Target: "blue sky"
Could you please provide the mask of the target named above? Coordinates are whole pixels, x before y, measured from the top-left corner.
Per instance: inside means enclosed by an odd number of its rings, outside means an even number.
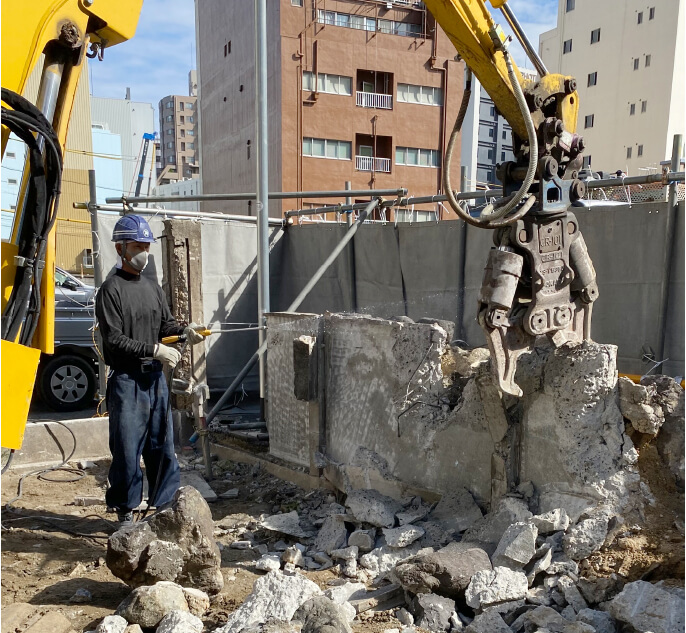
[[[89,60],[92,95],[100,97],[125,98],[126,88],[130,86],[132,100],[153,104],[156,110],[161,99],[170,94],[188,95],[188,71],[195,68],[195,13],[193,0],[144,0],[135,38],[106,50],[103,61]]]
[[[160,99],[169,94],[187,95],[187,81],[188,71],[195,67],[195,49],[194,0],[144,0],[136,35],[132,40],[106,50],[104,62],[90,61],[91,89],[93,95],[103,97],[124,98],[127,86],[131,88],[132,100],[152,103],[156,110]],[[538,48],[538,35],[556,26],[557,0],[510,0],[509,4],[535,47]],[[517,64],[532,67],[525,59],[522,50],[517,48],[513,52]],[[496,20],[506,28],[500,12],[492,10]],[[230,1],[248,2],[252,0],[225,0]]]

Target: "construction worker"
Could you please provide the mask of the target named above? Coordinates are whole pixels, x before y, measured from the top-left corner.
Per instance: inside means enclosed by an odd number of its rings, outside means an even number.
[[[115,225],[112,237],[117,253],[117,271],[102,284],[96,298],[96,314],[102,336],[104,359],[110,370],[107,387],[106,401],[109,414],[109,439],[112,461],[109,473],[109,488],[106,493],[107,505],[116,511],[121,525],[133,523],[133,511],[142,502],[143,484],[140,457],[144,460],[151,506],[161,509],[170,505],[180,484],[180,470],[175,454],[172,422],[169,405],[169,392],[162,366],[172,368],[180,361],[180,352],[160,342],[163,337],[183,334],[192,345],[204,339],[195,329],[200,329],[194,324],[187,326],[179,325],[172,316],[161,287],[141,274],[148,262],[150,244],[156,241],[146,220],[138,215],[125,215]]]

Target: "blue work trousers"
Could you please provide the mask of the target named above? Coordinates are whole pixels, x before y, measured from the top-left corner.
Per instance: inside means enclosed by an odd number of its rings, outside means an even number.
[[[168,405],[169,393],[164,374],[160,371],[144,372],[123,372],[114,370],[111,374],[107,386],[107,407],[109,414],[109,440],[112,462],[109,474],[110,487],[106,494],[107,505],[121,512],[136,508],[142,502],[143,478],[140,462],[141,455],[145,465],[149,495],[154,495],[150,505],[158,507],[171,501],[180,485],[180,471],[174,448],[174,437],[172,420]],[[159,476],[159,485],[155,491]]]

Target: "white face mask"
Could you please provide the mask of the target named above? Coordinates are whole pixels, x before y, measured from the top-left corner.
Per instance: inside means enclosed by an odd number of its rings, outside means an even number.
[[[143,271],[146,267],[148,263],[149,255],[148,251],[144,251],[139,253],[130,259],[127,260],[130,266],[139,273]]]

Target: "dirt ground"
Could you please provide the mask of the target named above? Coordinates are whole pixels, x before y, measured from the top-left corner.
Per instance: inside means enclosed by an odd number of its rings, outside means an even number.
[[[115,515],[106,513],[106,505],[74,506],[75,497],[86,496],[104,498],[109,461],[102,461],[86,471],[85,477],[75,482],[56,483],[43,481],[32,475],[24,480],[22,498],[14,504],[17,513],[4,509],[4,504],[15,496],[22,472],[10,471],[2,476],[2,539],[1,566],[2,606],[18,602],[27,602],[45,611],[58,610],[71,620],[76,631],[80,633],[94,629],[102,618],[113,613],[130,591],[127,585],[111,574],[105,563],[107,536],[112,532]],[[249,471],[232,479],[219,478],[211,483],[218,494],[232,487],[239,487],[240,497],[234,500],[220,500],[210,505],[215,521],[225,527],[250,525],[262,514],[270,514],[274,507],[274,492],[285,483],[265,473],[256,476]],[[212,599],[211,609],[203,618],[208,632],[225,622],[229,614],[239,606],[251,592],[255,579],[263,574],[252,565],[260,556],[250,550],[229,549],[229,543],[238,537],[219,529],[216,539],[225,546],[222,552],[222,570],[225,581],[224,590]],[[379,612],[354,625],[354,631],[378,633],[387,628],[403,628],[390,612]],[[338,576],[328,570],[320,572],[304,572],[307,577],[324,589]],[[73,598],[78,589],[86,589],[93,595],[89,603],[74,603]],[[66,534],[55,529],[54,524],[85,536]],[[52,473],[53,478],[66,477],[66,473]]]

